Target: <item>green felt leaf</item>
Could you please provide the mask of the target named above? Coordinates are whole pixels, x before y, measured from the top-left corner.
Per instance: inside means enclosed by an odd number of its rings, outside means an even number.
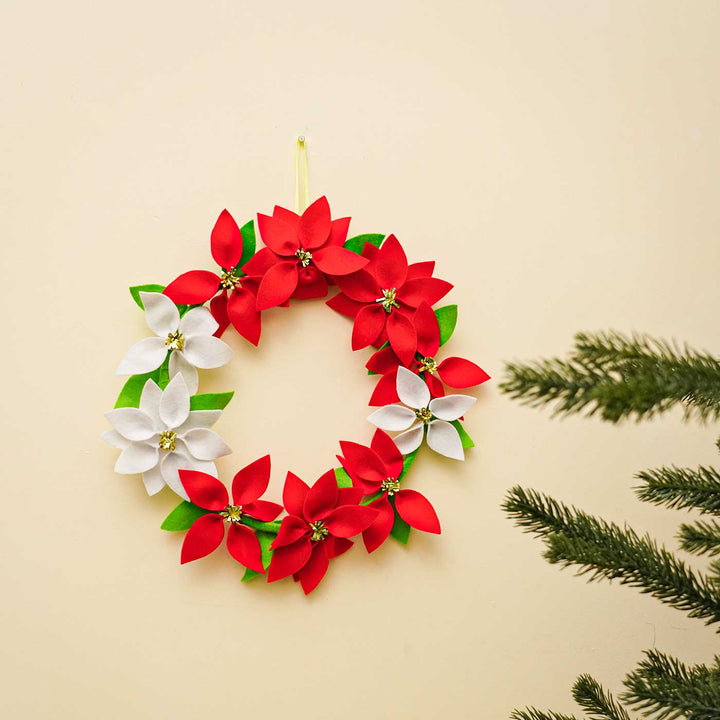
[[[386,236],[382,234],[371,233],[369,234],[362,234],[348,239],[344,244],[344,248],[349,250],[357,254],[361,254],[366,243],[369,243],[377,247],[379,247]]]
[[[243,241],[243,250],[242,255],[237,267],[240,268],[248,262],[255,253],[256,247],[256,234],[253,220],[250,220],[240,228]],[[239,272],[239,276],[245,273]]]
[[[409,524],[403,520],[395,509],[395,519],[390,535],[402,544],[407,545],[411,528]]]
[[[337,484],[339,488],[343,488],[352,487],[352,480],[346,470],[342,467],[334,468]]]
[[[187,501],[182,501],[177,507],[170,512],[161,525],[161,529],[168,531],[187,531],[199,517],[200,517],[210,512]]]
[[[130,376],[125,383],[115,404],[115,408],[128,407],[139,407],[141,393],[148,379],[154,379],[157,383],[159,370],[152,371],[154,372]]]
[[[144,310],[144,307],[140,298],[140,292],[162,292],[165,288],[165,286],[156,284],[148,284],[144,285],[132,286],[129,290],[134,300],[139,307]]]
[[[234,395],[234,391],[220,393],[209,393],[193,395],[190,399],[190,410],[221,410],[226,407]]]
[[[460,436],[462,443],[463,449],[468,449],[476,446],[474,442],[465,430],[459,420],[456,420],[451,422],[451,423],[457,430]]]
[[[444,345],[450,338],[454,332],[457,321],[458,305],[449,305],[435,309],[435,314],[438,320],[440,331],[440,346]]]
[[[403,469],[399,479],[404,477],[414,462],[420,448],[418,448],[404,457],[403,460]]]
[[[264,568],[268,569],[272,555],[272,551],[270,546],[276,535],[266,532],[258,531],[256,532],[261,548],[261,560]],[[242,580],[244,582],[251,580],[261,574],[246,567]]]

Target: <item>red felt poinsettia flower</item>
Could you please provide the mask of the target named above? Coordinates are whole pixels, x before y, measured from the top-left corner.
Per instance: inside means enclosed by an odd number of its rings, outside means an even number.
[[[267,488],[270,476],[270,455],[257,460],[239,471],[233,479],[231,504],[226,487],[215,477],[198,471],[180,470],[179,477],[191,501],[200,508],[211,511],[196,520],[187,533],[181,550],[181,564],[204,557],[214,551],[221,543],[225,534],[225,524],[228,523],[227,547],[232,557],[246,567],[259,573],[264,573],[261,557],[261,548],[256,533],[242,521],[246,517],[263,522],[273,521],[282,511],[282,505],[259,499]]]
[[[375,521],[378,511],[358,504],[362,496],[362,490],[355,488],[338,488],[334,470],[329,470],[310,487],[294,474],[288,472],[283,493],[283,501],[288,514],[282,521],[278,535],[271,545],[273,553],[268,572],[268,583],[293,575],[300,581],[305,594],[309,594],[320,582],[328,569],[329,560],[345,552],[352,544],[349,538],[365,530]]]
[[[258,344],[261,332],[261,323],[260,314],[256,308],[256,299],[253,289],[254,282],[241,279],[238,266],[243,256],[243,240],[240,228],[227,210],[223,210],[218,219],[211,233],[211,254],[221,269],[220,275],[209,271],[197,270],[184,273],[171,282],[163,291],[175,304],[201,305],[211,299],[210,310],[219,326],[215,334],[218,338],[231,323],[241,335],[254,345]]]
[[[359,488],[364,495],[382,494],[368,505],[378,511],[377,519],[361,534],[368,553],[372,552],[385,542],[392,529],[396,513],[412,527],[423,531],[437,534],[441,532],[440,524],[434,509],[428,500],[417,491],[400,487],[400,482],[403,472],[403,456],[391,438],[381,430],[376,430],[370,448],[353,442],[340,441],[344,457],[337,456],[341,463],[352,479],[354,487]]]
[[[477,386],[490,379],[489,375],[474,362],[458,357],[450,357],[438,362],[435,357],[440,347],[440,330],[437,317],[431,307],[426,303],[422,303],[414,313],[413,322],[417,332],[417,352],[411,363],[406,367],[424,379],[433,397],[442,397],[445,393],[443,383],[453,388],[465,388]],[[369,370],[382,376],[379,380],[368,404],[372,406],[382,406],[399,402],[396,388],[398,367],[403,364],[391,346],[378,350],[369,360],[366,365]]]
[[[257,307],[260,311],[283,304],[291,297],[303,298],[324,297],[328,291],[328,276],[332,277],[344,275],[357,271],[367,264],[367,259],[342,247],[347,235],[350,218],[343,218],[332,221],[328,200],[323,196],[314,202],[300,215],[276,205],[272,216],[258,214],[258,230],[266,247],[258,251],[242,268],[248,276],[258,279]]]
[[[403,364],[409,365],[415,354],[418,344],[418,331],[412,319],[416,309],[423,303],[432,305],[446,295],[453,287],[449,282],[432,277],[433,263],[419,263],[409,267],[404,250],[395,236],[389,235],[378,250],[366,244],[364,254],[372,258],[365,268],[350,275],[335,279],[341,292],[326,303],[336,311],[354,318],[352,341],[353,351],[372,345],[380,345],[387,340]]]

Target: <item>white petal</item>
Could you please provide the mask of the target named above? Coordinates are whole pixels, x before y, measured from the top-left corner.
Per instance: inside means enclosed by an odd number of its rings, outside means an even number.
[[[162,395],[162,391],[154,380],[148,379],[144,385],[139,404],[139,408],[144,412],[152,419],[155,426],[155,431],[159,432],[163,429],[159,413],[159,406]]]
[[[399,365],[397,376],[396,387],[398,396],[404,404],[415,409],[419,409],[427,407],[430,400],[430,392],[425,382],[418,375]]]
[[[218,474],[217,469],[213,461],[204,461],[198,460],[194,458],[190,458],[192,465],[192,469],[201,472],[205,473],[217,478]]]
[[[129,445],[120,455],[115,466],[115,472],[122,474],[130,474],[143,473],[149,470],[158,463],[158,448],[143,442],[136,442]]]
[[[116,372],[117,375],[135,375],[149,372],[159,367],[163,362],[166,356],[168,349],[163,339],[158,337],[146,338],[134,344],[127,352],[120,364]]]
[[[186,336],[198,335],[211,336],[215,333],[219,326],[217,322],[213,317],[208,309],[204,307],[197,307],[188,311],[180,320],[179,327],[179,331]]]
[[[458,460],[464,460],[464,453],[461,439],[455,427],[443,420],[435,420],[430,423],[428,429],[427,443],[429,447],[438,453],[447,457]]]
[[[149,439],[154,433],[155,429],[152,419],[145,413],[137,408],[126,407],[115,409],[105,413],[105,417],[122,436],[132,441],[141,441]]]
[[[185,358],[182,352],[178,351],[172,351],[170,356],[169,365],[169,375],[171,378],[180,372],[185,380],[190,395],[194,395],[197,391],[199,382],[198,377],[198,373],[195,367],[190,364]]]
[[[190,500],[180,480],[178,472],[179,469],[193,469],[191,458],[189,458],[181,452],[176,451],[166,453],[164,458],[161,459],[160,465],[162,476],[166,484],[177,494],[185,500]]]
[[[188,418],[177,430],[177,434],[182,436],[186,431],[196,428],[208,428],[215,424],[222,414],[222,410],[200,410],[196,411],[191,411]]]
[[[183,424],[187,419],[190,411],[190,396],[182,374],[177,374],[170,381],[164,390],[160,400],[159,411],[162,422],[169,428],[176,428]]]
[[[463,416],[466,411],[476,402],[476,398],[465,395],[450,395],[433,399],[430,403],[429,408],[432,414],[436,417],[442,420],[449,421],[456,420]]]
[[[420,423],[408,430],[394,437],[393,440],[400,451],[404,456],[412,452],[418,448],[422,442],[424,431],[424,425]]]
[[[116,448],[123,450],[130,444],[130,441],[126,439],[115,430],[109,430],[101,434],[101,438]]]
[[[384,430],[395,431],[404,430],[410,427],[417,418],[414,411],[401,405],[396,404],[386,406],[379,409],[372,413],[367,419],[371,423],[377,427]]]
[[[145,310],[146,321],[150,329],[157,335],[165,339],[168,334],[176,332],[178,329],[180,319],[178,310],[174,303],[165,294],[154,292],[140,292],[139,295]]]
[[[185,359],[191,364],[198,368],[206,369],[217,368],[229,362],[233,356],[233,351],[228,345],[218,338],[210,336],[203,336],[197,335],[186,338],[184,353]]]
[[[182,437],[191,455],[200,460],[213,460],[217,458],[232,453],[231,449],[216,433],[208,429],[200,428],[188,430]]]
[[[148,495],[155,495],[165,486],[165,482],[163,478],[159,462],[156,466],[143,473],[142,478]]]

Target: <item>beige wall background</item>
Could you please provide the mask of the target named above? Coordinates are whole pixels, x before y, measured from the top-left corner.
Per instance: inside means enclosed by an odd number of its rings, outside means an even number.
[[[633,473],[646,467],[717,462],[716,428],[684,425],[678,413],[649,424],[612,427],[588,420],[551,421],[502,397],[495,382],[483,387],[466,425],[478,444],[463,466],[424,453],[412,474],[412,486],[430,496],[444,524],[441,538],[415,535],[406,549],[391,543],[370,558],[358,547],[335,563],[322,587],[307,600],[293,583],[241,585],[231,559],[222,554],[184,568],[178,563],[181,538],[158,530],[175,496],[146,497],[139,478],[114,475],[115,451],[98,439],[122,382],[113,372],[126,349],[147,330],[126,289],[131,284],[168,281],[186,269],[209,266],[209,229],[224,206],[241,221],[293,199],[293,140],[300,131],[309,137],[312,196],[327,194],[336,215],[353,215],[353,232],[396,232],[414,260],[437,258],[438,274],[457,286],[448,299],[460,305],[459,327],[448,349],[476,360],[499,380],[505,360],[565,352],[576,330],[643,330],[717,351],[720,146],[719,3],[640,1],[409,2],[227,2],[21,3],[1,4],[0,166],[3,347],[1,576],[0,713],[5,718],[191,718],[227,715],[315,718],[503,718],[526,702],[572,712],[569,688],[579,672],[590,672],[613,690],[649,646],[676,653],[689,662],[708,661],[718,645],[712,631],[630,588],[587,584],[540,559],[541,545],[515,529],[498,508],[510,485],[524,483],[671,543],[682,514],[643,506],[633,497]],[[267,451],[273,456],[272,493],[278,495],[287,468],[312,481],[333,462],[338,439],[370,440],[365,404],[373,385],[362,369],[368,354],[350,352],[350,323],[316,301],[268,313],[259,351],[231,338],[238,356],[229,367],[202,378],[205,388],[238,392],[217,428],[236,451],[219,464],[224,477]]]

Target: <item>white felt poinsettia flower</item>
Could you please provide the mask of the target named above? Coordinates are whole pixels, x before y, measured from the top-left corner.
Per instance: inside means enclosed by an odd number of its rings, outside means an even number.
[[[398,370],[396,387],[398,396],[403,404],[391,404],[378,409],[369,416],[368,420],[380,429],[388,431],[404,431],[393,438],[395,443],[403,455],[411,453],[421,445],[427,425],[427,443],[430,448],[447,457],[464,461],[464,453],[460,436],[451,421],[458,420],[477,399],[466,395],[449,395],[432,399],[426,383],[416,374],[401,366]]]
[[[156,336],[143,339],[129,349],[117,370],[117,375],[134,375],[150,372],[161,366],[170,350],[169,369],[170,378],[180,372],[184,377],[191,395],[196,394],[198,385],[197,368],[208,369],[220,367],[231,360],[233,352],[229,345],[212,335],[218,328],[218,324],[206,307],[191,308],[181,319],[177,306],[166,295],[156,292],[139,292],[144,309],[147,323]]]
[[[115,471],[122,474],[142,474],[148,495],[154,495],[166,484],[185,501],[189,499],[179,477],[178,470],[184,469],[200,471],[218,477],[213,460],[232,452],[225,442],[210,428],[222,414],[220,410],[190,411],[190,392],[182,375],[177,373],[163,391],[151,378],[144,386],[138,408],[130,407],[117,408],[104,414],[115,429],[103,433],[102,438],[122,451],[115,466]]]

